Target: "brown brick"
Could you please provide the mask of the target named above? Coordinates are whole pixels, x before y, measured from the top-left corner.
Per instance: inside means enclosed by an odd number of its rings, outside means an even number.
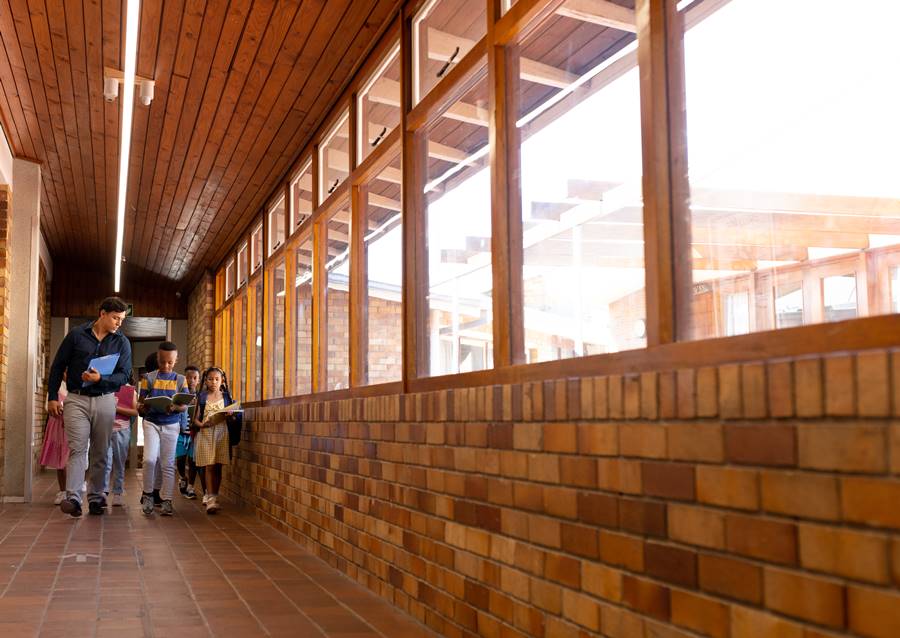
[[[597,487],[597,472],[596,459],[588,457],[568,456],[560,457],[559,467],[560,473],[560,480],[562,484],[583,487]]]
[[[719,397],[718,388],[717,369],[714,367],[704,367],[696,370],[696,390],[697,412],[697,417],[713,417],[718,415],[718,403]]]
[[[744,418],[753,419],[765,418],[767,414],[767,397],[766,368],[764,363],[751,363],[741,365],[741,383],[743,414]]]
[[[773,424],[769,425],[730,425],[725,425],[725,453],[728,461],[741,464],[781,466],[794,466],[797,461],[797,454],[795,438],[795,430],[794,426]]]
[[[852,423],[818,423],[816,424],[799,424],[798,431],[799,463],[801,467],[824,470],[835,470],[845,472],[881,473],[887,470],[887,427],[881,424]]]
[[[668,535],[673,540],[688,544],[718,549],[725,548],[724,516],[721,512],[711,509],[673,503],[668,506]]]
[[[579,424],[577,427],[578,449],[579,454],[602,455],[615,455],[619,453],[618,438],[618,429],[616,425],[603,423],[604,424]]]
[[[800,417],[815,417],[822,416],[824,411],[823,388],[823,377],[821,360],[816,358],[794,360],[794,375],[796,395],[796,414]]]
[[[528,527],[528,537],[531,542],[551,548],[557,549],[561,549],[561,522],[554,519],[533,516],[529,516]]]
[[[580,418],[585,419],[591,419],[595,417],[594,379],[590,377],[585,377],[580,379],[579,402],[580,400]]]
[[[793,524],[750,516],[730,514],[726,516],[726,546],[728,550],[743,555],[782,564],[797,564],[797,539],[796,526]]]
[[[561,530],[562,550],[580,556],[594,558],[599,557],[598,542],[598,532],[595,528],[582,525],[576,525],[568,523],[561,523]]]
[[[573,519],[578,518],[578,512],[577,491],[573,489],[569,488],[545,486],[542,491],[543,506],[546,513],[555,516]]]
[[[643,535],[661,537],[666,537],[666,504],[642,499],[621,498],[618,502],[619,508],[619,525],[623,530]]]
[[[607,377],[608,383],[608,411],[610,419],[620,419],[624,417],[623,379],[621,375],[611,375]]]
[[[666,438],[666,429],[664,425],[648,424],[624,424],[619,427],[619,437],[620,453],[625,456],[630,456],[646,458],[665,458],[667,453]]]
[[[573,453],[577,451],[577,445],[576,426],[572,423],[552,423],[543,426],[543,449],[548,452],[569,453]]]
[[[873,638],[895,638],[900,635],[900,594],[894,591],[887,591],[855,586],[847,586],[847,607],[848,625],[851,631],[857,634]]]
[[[593,379],[594,399],[594,417],[598,419],[606,419],[609,415],[608,390],[608,377],[597,377]]]
[[[800,564],[807,569],[843,576],[852,579],[884,584],[889,582],[888,565],[888,541],[887,536],[822,525],[800,524],[798,530]]]
[[[889,449],[888,453],[890,458],[890,471],[894,474],[900,474],[900,424],[894,424],[889,425]]]
[[[550,552],[545,556],[545,569],[544,574],[546,578],[576,589],[580,589],[580,560],[567,556]]]
[[[621,492],[629,494],[640,494],[642,490],[641,473],[641,461],[616,458],[598,458],[597,462],[598,470],[598,487],[605,490]]]
[[[856,358],[857,380],[857,415],[865,417],[886,417],[890,415],[890,382],[888,353],[883,351],[872,351],[857,354]]]
[[[696,415],[696,396],[695,369],[682,369],[677,371],[676,381],[677,391],[677,416],[681,419],[693,419]]]
[[[623,394],[624,416],[627,419],[638,419],[641,415],[641,394],[640,375],[629,374],[624,376],[623,381]]]
[[[693,630],[705,636],[710,636],[714,638],[728,638],[730,634],[730,611],[728,606],[708,597],[688,592],[677,590],[671,590],[671,621],[676,624]]]
[[[802,626],[761,611],[737,606],[731,606],[731,638],[807,638]]]
[[[733,364],[719,366],[718,370],[719,390],[719,415],[724,419],[734,419],[739,418],[743,415],[742,400],[741,366]]]
[[[537,578],[532,578],[530,589],[530,602],[539,608],[554,614],[559,614],[562,609],[562,589],[559,585]]]
[[[644,568],[643,544],[641,540],[634,537],[607,531],[601,530],[599,539],[601,560],[606,563],[626,568],[632,571],[641,572]]]
[[[645,629],[652,621],[621,607],[601,604],[601,619],[603,635],[612,638],[631,638],[645,635]],[[658,638],[648,633],[646,638]]]
[[[616,498],[609,495],[593,492],[579,492],[577,497],[578,519],[582,522],[594,525],[613,528],[618,526],[618,502]]]
[[[759,480],[757,470],[699,465],[696,470],[697,492],[697,500],[709,504],[739,509],[754,510],[759,509]]]
[[[569,620],[581,626],[591,630],[599,631],[600,627],[600,609],[598,603],[593,599],[587,596],[568,590],[564,590],[563,595],[563,616]],[[548,638],[553,634],[548,632]]]
[[[894,480],[854,477],[843,477],[841,481],[841,500],[843,516],[845,520],[852,522],[900,529],[900,507],[896,507],[900,500],[900,482]]]
[[[705,591],[757,604],[762,601],[762,570],[759,566],[744,560],[719,555],[701,554],[698,558],[699,586]]]
[[[674,419],[677,415],[676,375],[674,371],[659,372],[658,379],[658,383],[659,405],[658,416],[664,419]]]
[[[793,375],[792,365],[790,361],[778,361],[767,363],[767,382],[769,414],[775,418],[782,418],[794,416]]]
[[[890,547],[890,552],[891,556],[890,561],[890,569],[892,580],[895,585],[900,585],[900,539],[895,537],[891,540]]]
[[[793,516],[827,520],[836,520],[840,518],[840,510],[837,477],[811,473],[764,471],[760,473],[762,502],[763,509],[770,512]]]
[[[622,582],[623,572],[594,561],[582,561],[581,581],[583,590],[606,600],[614,602],[620,602],[622,593]]]
[[[647,542],[644,546],[644,560],[645,572],[649,575],[661,580],[686,587],[697,588],[697,557],[695,552],[672,545],[653,542]]]
[[[724,441],[722,425],[714,423],[676,423],[668,426],[668,457],[674,460],[720,462],[724,460]]]
[[[695,495],[695,486],[694,467],[689,465],[673,463],[655,462],[642,462],[641,467],[641,472],[643,491],[646,495],[679,500],[693,500]]]
[[[532,450],[537,451],[542,449],[542,440],[543,428],[540,424],[526,423],[516,423],[513,432],[513,444],[516,450]]]
[[[659,406],[658,377],[656,372],[645,372],[640,374],[640,416],[645,419],[654,420],[659,417]]]
[[[662,620],[670,620],[670,590],[666,587],[650,581],[625,574],[623,578],[623,602],[631,608]]]
[[[764,587],[766,608],[819,624],[835,627],[843,627],[845,615],[843,587],[836,582],[767,566],[764,571]]]
[[[852,355],[842,355],[827,356],[824,360],[825,391],[825,414],[831,416],[853,416],[855,412],[855,380],[854,359]]]

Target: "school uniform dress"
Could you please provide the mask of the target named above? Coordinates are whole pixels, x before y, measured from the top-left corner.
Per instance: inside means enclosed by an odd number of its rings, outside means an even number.
[[[229,464],[229,438],[227,426],[224,422],[200,430],[197,434],[194,441],[194,463],[199,467],[215,464]],[[225,401],[224,397],[214,401],[207,401],[203,415],[204,419],[217,413],[225,408]]]

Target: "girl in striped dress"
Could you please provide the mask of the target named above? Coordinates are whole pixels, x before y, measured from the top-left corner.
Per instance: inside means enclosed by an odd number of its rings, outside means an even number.
[[[229,438],[226,420],[214,422],[211,417],[234,402],[227,388],[227,379],[223,370],[217,367],[211,367],[204,372],[200,385],[202,389],[197,398],[192,429],[195,433],[194,445],[194,463],[205,472],[205,482],[208,490],[203,499],[207,514],[213,514],[220,508],[217,499],[222,473],[222,465],[229,464]]]

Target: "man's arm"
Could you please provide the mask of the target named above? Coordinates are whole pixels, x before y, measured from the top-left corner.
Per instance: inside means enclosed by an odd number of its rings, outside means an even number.
[[[68,365],[72,352],[74,339],[70,331],[63,340],[58,349],[51,366],[48,383],[48,401],[58,401],[58,393],[62,380],[63,375]]]
[[[116,391],[123,385],[127,383],[132,364],[131,346],[127,339],[123,337],[122,344],[122,348],[119,352],[119,358],[112,374],[101,377],[99,384],[101,390],[105,392]]]

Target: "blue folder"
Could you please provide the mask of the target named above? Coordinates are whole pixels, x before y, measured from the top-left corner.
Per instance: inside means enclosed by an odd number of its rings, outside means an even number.
[[[86,372],[92,368],[101,374],[101,376],[106,376],[112,374],[115,368],[120,356],[118,353],[108,355],[94,358],[89,363]],[[85,381],[82,386],[92,385],[95,382]]]

